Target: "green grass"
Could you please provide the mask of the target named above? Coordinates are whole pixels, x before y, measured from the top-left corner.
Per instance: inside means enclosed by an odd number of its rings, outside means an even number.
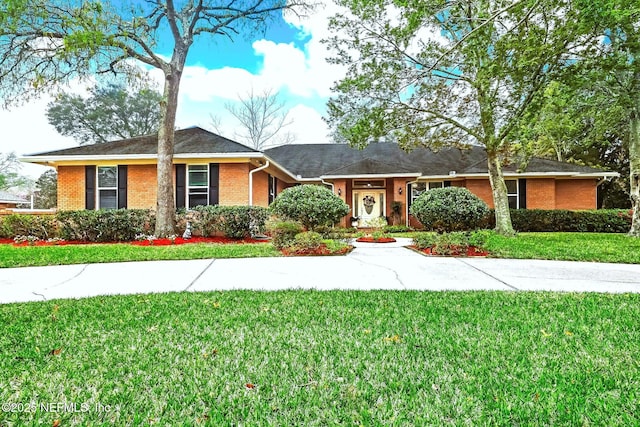
[[[56,246],[37,246],[15,247],[9,244],[0,244],[0,267],[15,267],[111,262],[161,260],[220,258],[239,258],[280,256],[280,252],[274,249],[272,245],[267,243],[258,243],[256,244],[194,244],[148,247],[125,244],[99,244]]]
[[[62,425],[318,425],[468,425],[472,426],[555,425],[637,426],[640,391],[640,295],[567,294],[511,292],[319,292],[309,291],[263,292],[237,291],[229,292],[120,296],[0,305],[0,402],[19,403],[65,402],[89,405],[86,413],[18,413],[0,412],[0,425],[51,425],[58,418]],[[95,405],[110,406],[111,412],[98,413]]]
[[[520,233],[514,238],[508,238],[493,234],[489,239],[486,247],[493,256],[503,258],[587,261],[640,264],[640,239],[629,237],[623,234],[599,233]]]

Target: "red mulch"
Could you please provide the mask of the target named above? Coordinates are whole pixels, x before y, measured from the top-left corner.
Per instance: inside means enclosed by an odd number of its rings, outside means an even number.
[[[369,243],[389,243],[396,242],[396,239],[389,237],[374,238],[372,237],[361,237],[356,239],[356,242]]]
[[[344,255],[349,253],[354,247],[349,246],[344,248],[337,251],[331,252],[324,243],[320,247],[314,250],[300,250],[294,251],[286,249],[281,250],[282,254],[286,256],[319,256],[340,255]]]
[[[12,244],[19,247],[26,246],[59,246],[72,245],[95,244],[109,244],[120,243],[129,244],[137,246],[162,246],[188,244],[199,243],[237,244],[246,243],[264,243],[266,240],[259,240],[250,238],[239,240],[226,237],[193,237],[190,239],[184,239],[178,236],[173,242],[169,239],[165,238],[161,239],[126,242],[100,242],[100,243],[81,241],[59,241],[55,242],[39,241],[32,244],[28,242],[16,243],[11,239],[0,239],[0,244]]]
[[[453,253],[448,255],[442,255],[435,252],[430,248],[420,249],[412,245],[410,248],[425,254],[427,255],[442,256],[463,256],[472,257],[476,256],[485,257],[489,255],[489,253],[479,248],[473,246],[469,246],[464,252],[462,249],[454,249]]]

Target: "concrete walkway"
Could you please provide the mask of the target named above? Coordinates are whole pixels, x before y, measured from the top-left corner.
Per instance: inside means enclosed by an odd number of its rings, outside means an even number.
[[[78,298],[109,294],[121,294],[242,289],[269,290],[294,289],[316,289],[321,290],[344,289],[366,290],[377,289],[402,290],[502,290],[507,291],[538,290],[582,292],[640,292],[640,265],[531,260],[425,257],[401,246],[410,244],[410,239],[399,239],[397,243],[381,244],[357,244],[353,253],[343,257],[308,257],[192,260],[184,261],[157,261],[55,266],[0,269],[0,303],[49,300],[60,298]]]

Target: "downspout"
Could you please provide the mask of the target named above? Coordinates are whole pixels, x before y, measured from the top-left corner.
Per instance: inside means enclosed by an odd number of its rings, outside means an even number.
[[[331,191],[334,192],[335,192],[335,185],[333,183],[327,182],[322,178],[321,179],[321,183],[325,185],[327,185],[331,187]]]
[[[267,159],[265,165],[259,167],[249,172],[249,206],[253,206],[253,174],[257,172],[265,169],[270,166],[270,163]]]

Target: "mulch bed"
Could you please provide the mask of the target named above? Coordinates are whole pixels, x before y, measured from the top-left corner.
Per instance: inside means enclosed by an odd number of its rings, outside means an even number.
[[[286,249],[281,250],[281,253],[286,256],[324,256],[341,255],[345,255],[352,251],[353,247],[349,246],[339,250],[331,252],[324,243],[320,247],[314,250],[300,250],[294,251]]]
[[[389,243],[396,242],[396,238],[386,237],[375,238],[371,237],[361,237],[356,239],[356,242],[367,243]]]
[[[454,248],[451,254],[440,254],[433,251],[433,248],[428,248],[420,249],[413,245],[408,247],[418,252],[422,253],[426,255],[437,256],[451,256],[474,257],[485,257],[489,255],[489,252],[483,250],[483,249],[470,246],[465,250],[462,248]]]
[[[59,241],[49,242],[45,241],[14,243],[13,239],[0,239],[0,244],[11,244],[18,247],[29,246],[58,246],[75,245],[98,244],[130,244],[136,246],[163,246],[202,243],[231,244],[256,243],[265,243],[264,239],[253,239],[249,238],[239,240],[226,237],[193,237],[190,239],[185,239],[179,237],[172,240],[166,238],[151,240],[146,240],[127,242],[98,242],[76,241]]]

